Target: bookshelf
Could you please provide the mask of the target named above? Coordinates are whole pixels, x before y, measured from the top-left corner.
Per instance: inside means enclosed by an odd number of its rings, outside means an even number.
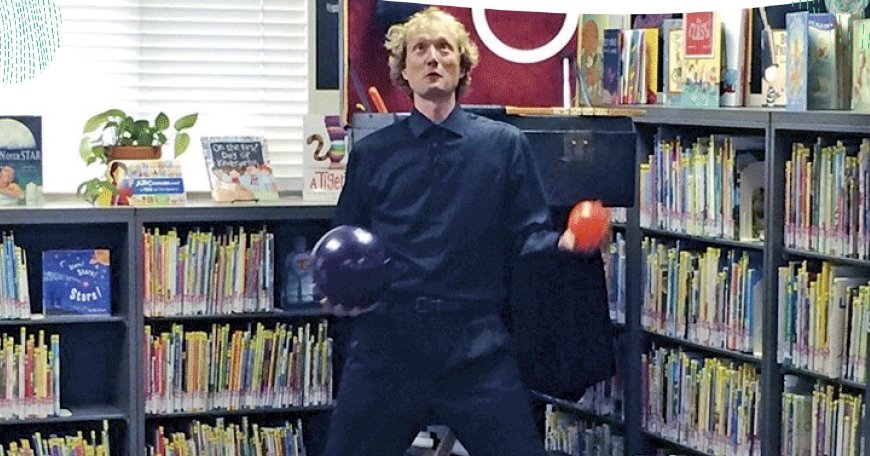
[[[61,204],[41,209],[15,208],[0,208],[0,231],[13,234],[16,244],[25,252],[30,295],[30,308],[33,313],[42,312],[42,252],[51,249],[110,249],[112,307],[110,316],[52,316],[0,320],[0,333],[17,340],[23,330],[29,337],[44,332],[46,341],[52,335],[59,335],[59,413],[43,417],[20,416],[0,420],[0,444],[6,446],[15,439],[28,438],[38,431],[46,438],[53,433],[60,435],[75,435],[75,431],[84,431],[89,440],[91,430],[99,436],[106,422],[113,454],[131,454],[138,448],[139,437],[133,427],[137,414],[135,339],[132,330],[136,320],[134,297],[130,287],[135,277],[131,264],[135,242],[133,228],[134,210],[125,208],[95,212]]]
[[[180,325],[185,334],[195,333],[206,334],[209,340],[218,340],[219,328],[225,326],[230,333],[238,333],[254,342],[259,334],[266,334],[265,340],[269,341],[269,331],[274,331],[276,344],[279,328],[286,328],[288,335],[308,326],[312,332],[305,334],[315,338],[320,322],[329,321],[315,301],[284,306],[281,301],[281,291],[287,278],[283,269],[284,259],[293,251],[292,238],[300,235],[306,238],[308,250],[331,226],[333,207],[305,205],[300,202],[268,205],[214,205],[207,201],[182,208],[138,208],[135,231],[139,233],[175,230],[181,240],[193,232],[231,232],[238,234],[242,228],[249,236],[260,231],[274,235],[271,298],[273,308],[241,311],[213,310],[195,314],[145,316],[140,310],[137,337],[144,341],[147,332],[156,337],[160,333],[171,332]],[[143,437],[140,448],[155,444],[153,436],[163,428],[167,436],[171,432],[189,432],[189,422],[201,422],[214,426],[216,420],[238,426],[243,420],[262,426],[280,427],[301,418],[303,425],[303,439],[311,455],[320,454],[325,439],[329,413],[333,408],[331,397],[326,403],[322,397],[317,403],[303,403],[310,398],[298,395],[291,398],[274,393],[268,404],[256,401],[245,403],[243,391],[237,394],[237,403],[220,405],[217,391],[194,407],[189,403],[179,409],[177,402],[174,410],[149,410],[147,404],[140,405],[142,419],[138,423],[137,434]],[[136,263],[137,277],[145,277],[144,260]],[[143,258],[143,246],[140,242],[137,246],[137,258]],[[144,360],[144,347],[140,344],[137,356]],[[140,392],[147,389],[143,379],[138,379]],[[297,347],[291,344],[286,351],[288,357]],[[138,287],[147,286],[144,278],[136,282]],[[258,352],[251,346],[250,356],[256,358]],[[143,296],[144,289],[139,288],[136,296]],[[228,343],[233,336],[225,336]]]
[[[334,408],[330,400],[318,404],[226,409],[195,409],[156,414],[147,412],[143,393],[146,381],[143,377],[145,327],[168,331],[174,325],[182,325],[185,329],[206,331],[213,326],[227,325],[234,330],[243,330],[260,324],[269,329],[279,325],[295,328],[310,324],[313,332],[321,321],[327,321],[330,337],[336,336],[336,330],[314,301],[288,307],[281,304],[279,291],[286,280],[280,264],[292,249],[291,237],[306,235],[309,248],[331,225],[333,207],[308,204],[293,196],[272,204],[217,205],[206,195],[192,195],[188,206],[165,208],[91,208],[71,198],[51,195],[44,206],[36,208],[0,208],[0,232],[13,233],[15,244],[26,252],[31,306],[34,314],[42,311],[41,252],[51,249],[110,249],[112,312],[109,316],[33,316],[27,319],[0,319],[0,334],[7,334],[17,342],[22,329],[29,335],[44,331],[48,340],[50,334],[60,335],[60,415],[39,418],[15,417],[0,420],[0,444],[5,445],[38,432],[45,438],[52,434],[73,436],[82,430],[85,440],[90,441],[92,431],[99,443],[105,424],[113,455],[144,454],[146,445],[151,444],[156,426],[169,432],[188,431],[193,421],[214,425],[216,420],[230,424],[241,420],[273,427],[296,425],[298,418],[303,422],[303,438],[311,455],[319,454],[325,439],[329,413]],[[247,312],[145,317],[143,310],[142,294],[144,289],[143,234],[148,229],[177,230],[182,234],[199,228],[220,232],[240,227],[252,232],[264,227],[274,235],[275,268],[273,294],[276,308],[266,312]]]
[[[839,395],[860,396],[867,402],[866,381],[857,381],[781,362],[778,357],[780,315],[777,277],[781,266],[804,261],[818,265],[824,262],[857,270],[870,277],[870,261],[866,258],[857,258],[788,245],[785,235],[786,161],[791,158],[793,142],[810,143],[822,136],[828,145],[840,140],[853,143],[870,136],[870,115],[845,112],[817,112],[795,113],[776,109],[726,108],[705,110],[662,106],[649,106],[643,115],[634,117],[638,138],[638,163],[643,163],[654,150],[658,138],[678,137],[692,139],[712,134],[733,135],[759,135],[764,137],[764,222],[763,239],[757,241],[709,236],[642,223],[647,220],[640,207],[629,208],[626,223],[617,227],[625,233],[627,266],[626,282],[626,324],[624,337],[629,341],[625,346],[625,378],[640,378],[644,374],[640,359],[651,347],[676,349],[726,360],[730,363],[756,365],[761,399],[758,431],[761,456],[779,455],[785,439],[782,435],[786,376],[796,378],[799,382],[832,388]],[[752,252],[762,258],[761,267],[765,279],[761,329],[761,353],[728,350],[649,330],[643,326],[644,304],[643,276],[644,272],[643,243],[645,238],[652,238],[689,248],[708,247]],[[628,382],[625,386],[625,419],[626,454],[652,454],[656,448],[664,447],[696,455],[714,455],[713,451],[680,439],[645,429],[642,419],[645,405],[642,382]],[[862,422],[859,439],[867,439],[870,427]],[[870,448],[865,446],[863,456],[870,454]],[[636,181],[641,183],[639,170]]]

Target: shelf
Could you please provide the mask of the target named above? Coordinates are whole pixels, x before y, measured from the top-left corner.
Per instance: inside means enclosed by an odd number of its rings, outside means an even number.
[[[534,398],[544,402],[551,403],[559,407],[560,410],[566,411],[582,419],[602,423],[608,424],[620,430],[624,429],[625,424],[621,417],[600,415],[594,412],[580,408],[577,404],[570,401],[558,398],[533,390],[530,392]]]
[[[870,132],[870,115],[847,110],[830,110],[806,112],[796,112],[780,109],[771,112],[772,129],[777,130],[777,135],[782,135],[784,130],[792,130],[803,134],[809,132],[826,132],[838,133],[842,132],[865,133]]]
[[[201,195],[193,196],[188,194],[188,200],[186,204],[171,207],[136,207],[136,213],[143,224],[168,223],[198,223],[202,224],[215,223],[224,224],[228,222],[241,224],[251,221],[258,222],[271,221],[284,223],[290,221],[331,221],[333,217],[335,206],[327,203],[304,201],[300,196],[286,196],[276,201],[256,202],[218,203]]]
[[[843,379],[829,377],[821,373],[794,367],[781,365],[781,369],[782,373],[799,375],[809,377],[829,383],[859,391],[866,391],[866,385],[854,381]]]
[[[795,257],[802,257],[830,262],[840,264],[868,268],[870,268],[870,260],[863,260],[844,257],[815,252],[792,248],[784,248],[782,254]]]
[[[643,431],[644,435],[653,440],[664,444],[669,447],[677,450],[681,452],[697,456],[713,456],[712,453],[708,453],[658,435],[647,431]]]
[[[317,413],[331,411],[334,409],[335,405],[321,405],[317,406],[276,408],[258,408],[233,410],[215,409],[191,412],[146,413],[146,420],[186,418],[190,418],[206,416],[229,416],[252,415],[283,414]]]
[[[65,315],[63,316],[50,316],[26,319],[0,319],[0,327],[19,326],[53,325],[80,324],[93,324],[116,323],[126,322],[126,317],[106,315],[92,316]]]
[[[759,365],[762,361],[760,357],[741,352],[737,352],[725,349],[712,347],[683,339],[656,333],[644,330],[645,334],[654,339],[708,353],[733,359],[747,363]]]
[[[269,319],[281,319],[305,317],[330,317],[329,313],[323,311],[319,306],[311,305],[307,305],[291,310],[279,310],[268,312],[257,312],[243,313],[221,314],[195,315],[182,315],[151,317],[144,317],[146,323],[151,322],[177,322],[181,321],[244,320]]]
[[[693,235],[654,228],[649,228],[641,227],[642,235],[648,236],[650,235],[655,236],[689,240],[710,244],[714,244],[722,246],[752,250],[762,251],[764,248],[764,243],[761,241],[743,241],[704,236]]]
[[[621,231],[626,231],[627,227],[627,223],[617,222],[612,222],[610,225],[612,229],[618,230]]]
[[[719,127],[764,129],[768,127],[770,119],[770,110],[766,108],[757,108],[747,107],[733,108],[721,107],[713,109],[703,108],[691,108],[669,105],[640,105],[645,111],[644,115],[632,117],[635,123],[645,124],[687,126],[714,128]]]
[[[69,407],[63,408],[71,413],[67,416],[63,416],[44,418],[21,419],[7,420],[0,420],[0,426],[42,424],[67,423],[89,421],[116,420],[123,420],[127,418],[119,408],[110,406],[86,406],[84,407]]]

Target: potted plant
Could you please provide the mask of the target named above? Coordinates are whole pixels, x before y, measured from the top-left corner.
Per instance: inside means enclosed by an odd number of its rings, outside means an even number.
[[[198,113],[189,114],[177,119],[173,125],[166,114],[162,112],[157,115],[153,122],[145,119],[135,119],[119,109],[111,109],[91,117],[85,124],[80,147],[80,156],[88,166],[96,163],[107,167],[112,160],[135,159],[159,159],[162,155],[162,146],[174,139],[174,157],[178,157],[185,152],[190,143],[190,136],[184,131],[194,126],[198,118]],[[80,184],[77,190],[77,195],[93,204],[102,193],[107,192],[117,193],[118,189],[113,185],[108,172],[103,177],[91,179]]]

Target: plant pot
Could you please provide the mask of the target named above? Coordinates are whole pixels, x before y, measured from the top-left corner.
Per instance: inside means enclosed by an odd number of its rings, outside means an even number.
[[[160,159],[162,154],[160,146],[114,146],[109,148],[108,153],[109,160],[137,160]]]

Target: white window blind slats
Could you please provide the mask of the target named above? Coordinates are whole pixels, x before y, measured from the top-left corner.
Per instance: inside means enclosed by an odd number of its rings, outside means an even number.
[[[89,116],[109,108],[121,108],[133,115],[150,118],[164,110],[172,120],[191,112],[200,112],[199,124],[191,131],[192,143],[182,161],[188,191],[201,191],[209,189],[199,138],[206,135],[263,135],[269,140],[270,159],[283,189],[301,187],[302,117],[308,110],[308,76],[307,2],[298,0],[55,0],[62,14],[61,45],[49,68],[39,77],[16,86],[0,86],[0,99],[4,99],[4,113],[43,115],[44,189],[48,192],[73,192],[78,184],[98,171],[84,166],[77,153],[83,123]]]

